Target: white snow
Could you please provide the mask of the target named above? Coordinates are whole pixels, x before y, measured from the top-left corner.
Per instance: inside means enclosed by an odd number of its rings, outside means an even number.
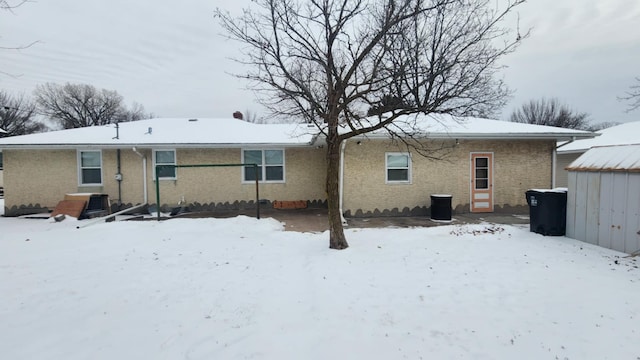
[[[198,119],[194,121],[184,118],[157,118],[119,124],[119,129],[112,125],[63,130],[29,135],[0,138],[0,147],[39,145],[47,147],[62,147],[87,145],[114,146],[125,146],[164,145],[201,147],[206,146],[228,147],[234,145],[270,145],[293,146],[312,145],[319,131],[314,125],[300,124],[256,124],[234,119]],[[417,130],[418,134],[433,138],[472,138],[487,139],[506,138],[510,139],[529,138],[567,139],[573,137],[590,137],[594,135],[590,132],[544,126],[468,117],[455,117],[443,114],[405,116],[400,118],[390,127],[394,129]],[[365,135],[369,137],[389,137],[385,129]],[[377,122],[373,117],[369,119],[365,121]]]
[[[27,145],[31,144],[50,145],[103,145],[112,146],[135,145],[170,145],[179,144],[188,146],[213,145],[247,145],[251,144],[298,145],[309,144],[312,140],[312,135],[307,131],[300,131],[307,125],[289,124],[256,124],[231,118],[227,119],[199,119],[192,121],[186,118],[159,118],[120,123],[117,130],[114,124],[108,125],[64,130],[20,136],[7,137],[0,139],[0,145]]]
[[[567,167],[567,170],[572,171],[606,170],[611,171],[640,171],[640,144],[634,145],[625,145],[613,146],[593,147],[580,156]]]
[[[487,224],[407,229],[353,229],[346,231],[351,247],[341,252],[328,249],[328,234],[284,232],[282,224],[272,219],[257,220],[243,216],[229,219],[176,219],[158,223],[154,221],[104,223],[76,230],[77,220],[58,222],[0,217],[0,346],[4,359],[457,359],[636,359],[640,354],[637,342],[640,335],[640,274],[635,258],[563,237],[545,237],[528,232],[528,228]]]
[[[445,114],[432,114],[428,115],[411,115],[403,116],[394,122],[394,126],[400,129],[408,129],[418,128],[422,132],[430,136],[445,135],[452,137],[457,136],[463,137],[473,135],[480,137],[530,137],[534,138],[547,136],[552,138],[562,136],[593,137],[592,132],[555,127],[539,125],[472,117],[457,117]]]
[[[640,121],[635,121],[613,126],[596,132],[602,135],[589,139],[577,140],[558,149],[558,154],[566,153],[583,152],[592,147],[599,146],[621,145],[632,144],[636,144],[640,143]]]

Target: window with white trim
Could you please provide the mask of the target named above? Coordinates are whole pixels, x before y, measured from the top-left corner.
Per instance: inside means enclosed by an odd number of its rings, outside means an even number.
[[[156,165],[177,165],[176,158],[176,151],[172,149],[164,149],[160,150],[153,150],[154,170],[154,179],[155,177]],[[159,169],[158,178],[161,180],[177,180],[177,168],[173,167],[163,167]]]
[[[102,185],[102,152],[99,150],[80,150],[78,153],[78,169],[79,185],[84,186]]]
[[[411,183],[411,158],[409,153],[385,153],[386,183]]]
[[[242,162],[246,164],[254,164],[258,165],[256,174],[256,168],[247,166],[243,168],[243,181],[248,182],[255,181],[257,175],[257,179],[262,182],[285,182],[284,150],[280,149],[258,150],[254,149],[242,150]]]

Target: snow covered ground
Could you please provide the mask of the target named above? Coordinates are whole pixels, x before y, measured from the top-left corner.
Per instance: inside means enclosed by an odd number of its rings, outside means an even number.
[[[530,233],[527,228],[486,224],[407,229],[354,229],[346,231],[351,247],[343,251],[328,250],[328,234],[284,232],[282,224],[272,219],[257,220],[243,216],[229,219],[175,219],[159,223],[154,221],[106,223],[77,229],[78,222],[0,218],[0,347],[3,359],[454,359],[635,359],[640,358],[640,272],[635,258],[562,237],[545,237]]]

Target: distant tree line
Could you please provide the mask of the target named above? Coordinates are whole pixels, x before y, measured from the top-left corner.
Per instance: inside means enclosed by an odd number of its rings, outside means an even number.
[[[566,105],[561,103],[557,98],[543,99],[532,100],[522,105],[511,113],[509,120],[515,122],[557,127],[580,130],[595,131],[619,124],[614,122],[608,122],[593,124],[590,121],[588,113],[576,111]]]
[[[32,99],[23,94],[19,95],[13,95],[4,90],[0,90],[0,128],[7,132],[1,133],[0,136],[8,136],[21,135],[47,131],[53,129],[65,129],[104,125],[111,123],[133,121],[142,119],[151,118],[153,114],[147,113],[142,105],[135,102],[129,107],[124,104],[124,99],[117,91],[97,88],[87,84],[75,84],[67,83],[63,85],[51,83],[36,86]]]

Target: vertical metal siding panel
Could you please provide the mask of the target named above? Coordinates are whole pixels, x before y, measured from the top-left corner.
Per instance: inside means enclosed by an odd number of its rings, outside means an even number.
[[[640,174],[636,173],[629,173],[627,179],[627,203],[625,227],[624,231],[625,247],[625,252],[630,253],[640,250]]]
[[[567,196],[566,232],[566,236],[571,238],[575,238],[576,228],[576,218],[575,214],[576,206],[575,202],[577,189],[576,188],[576,177],[577,173],[573,171],[568,173],[567,182],[568,191]]]
[[[624,241],[624,223],[626,216],[626,211],[627,183],[626,181],[627,173],[613,173],[613,191],[611,211],[612,215],[611,218],[612,222],[611,231],[611,248],[617,251],[624,252],[625,248]]]
[[[588,186],[586,197],[587,204],[586,205],[586,242],[593,244],[598,244],[598,232],[599,212],[600,190],[600,183],[601,173],[591,172],[586,173]]]
[[[576,200],[576,227],[575,238],[582,241],[586,241],[586,213],[587,207],[588,177],[588,172],[578,172],[576,182],[577,183]]]
[[[608,248],[611,248],[611,243],[612,209],[613,203],[612,198],[613,194],[613,174],[609,172],[610,173],[601,173],[599,217],[599,222],[598,245]]]

